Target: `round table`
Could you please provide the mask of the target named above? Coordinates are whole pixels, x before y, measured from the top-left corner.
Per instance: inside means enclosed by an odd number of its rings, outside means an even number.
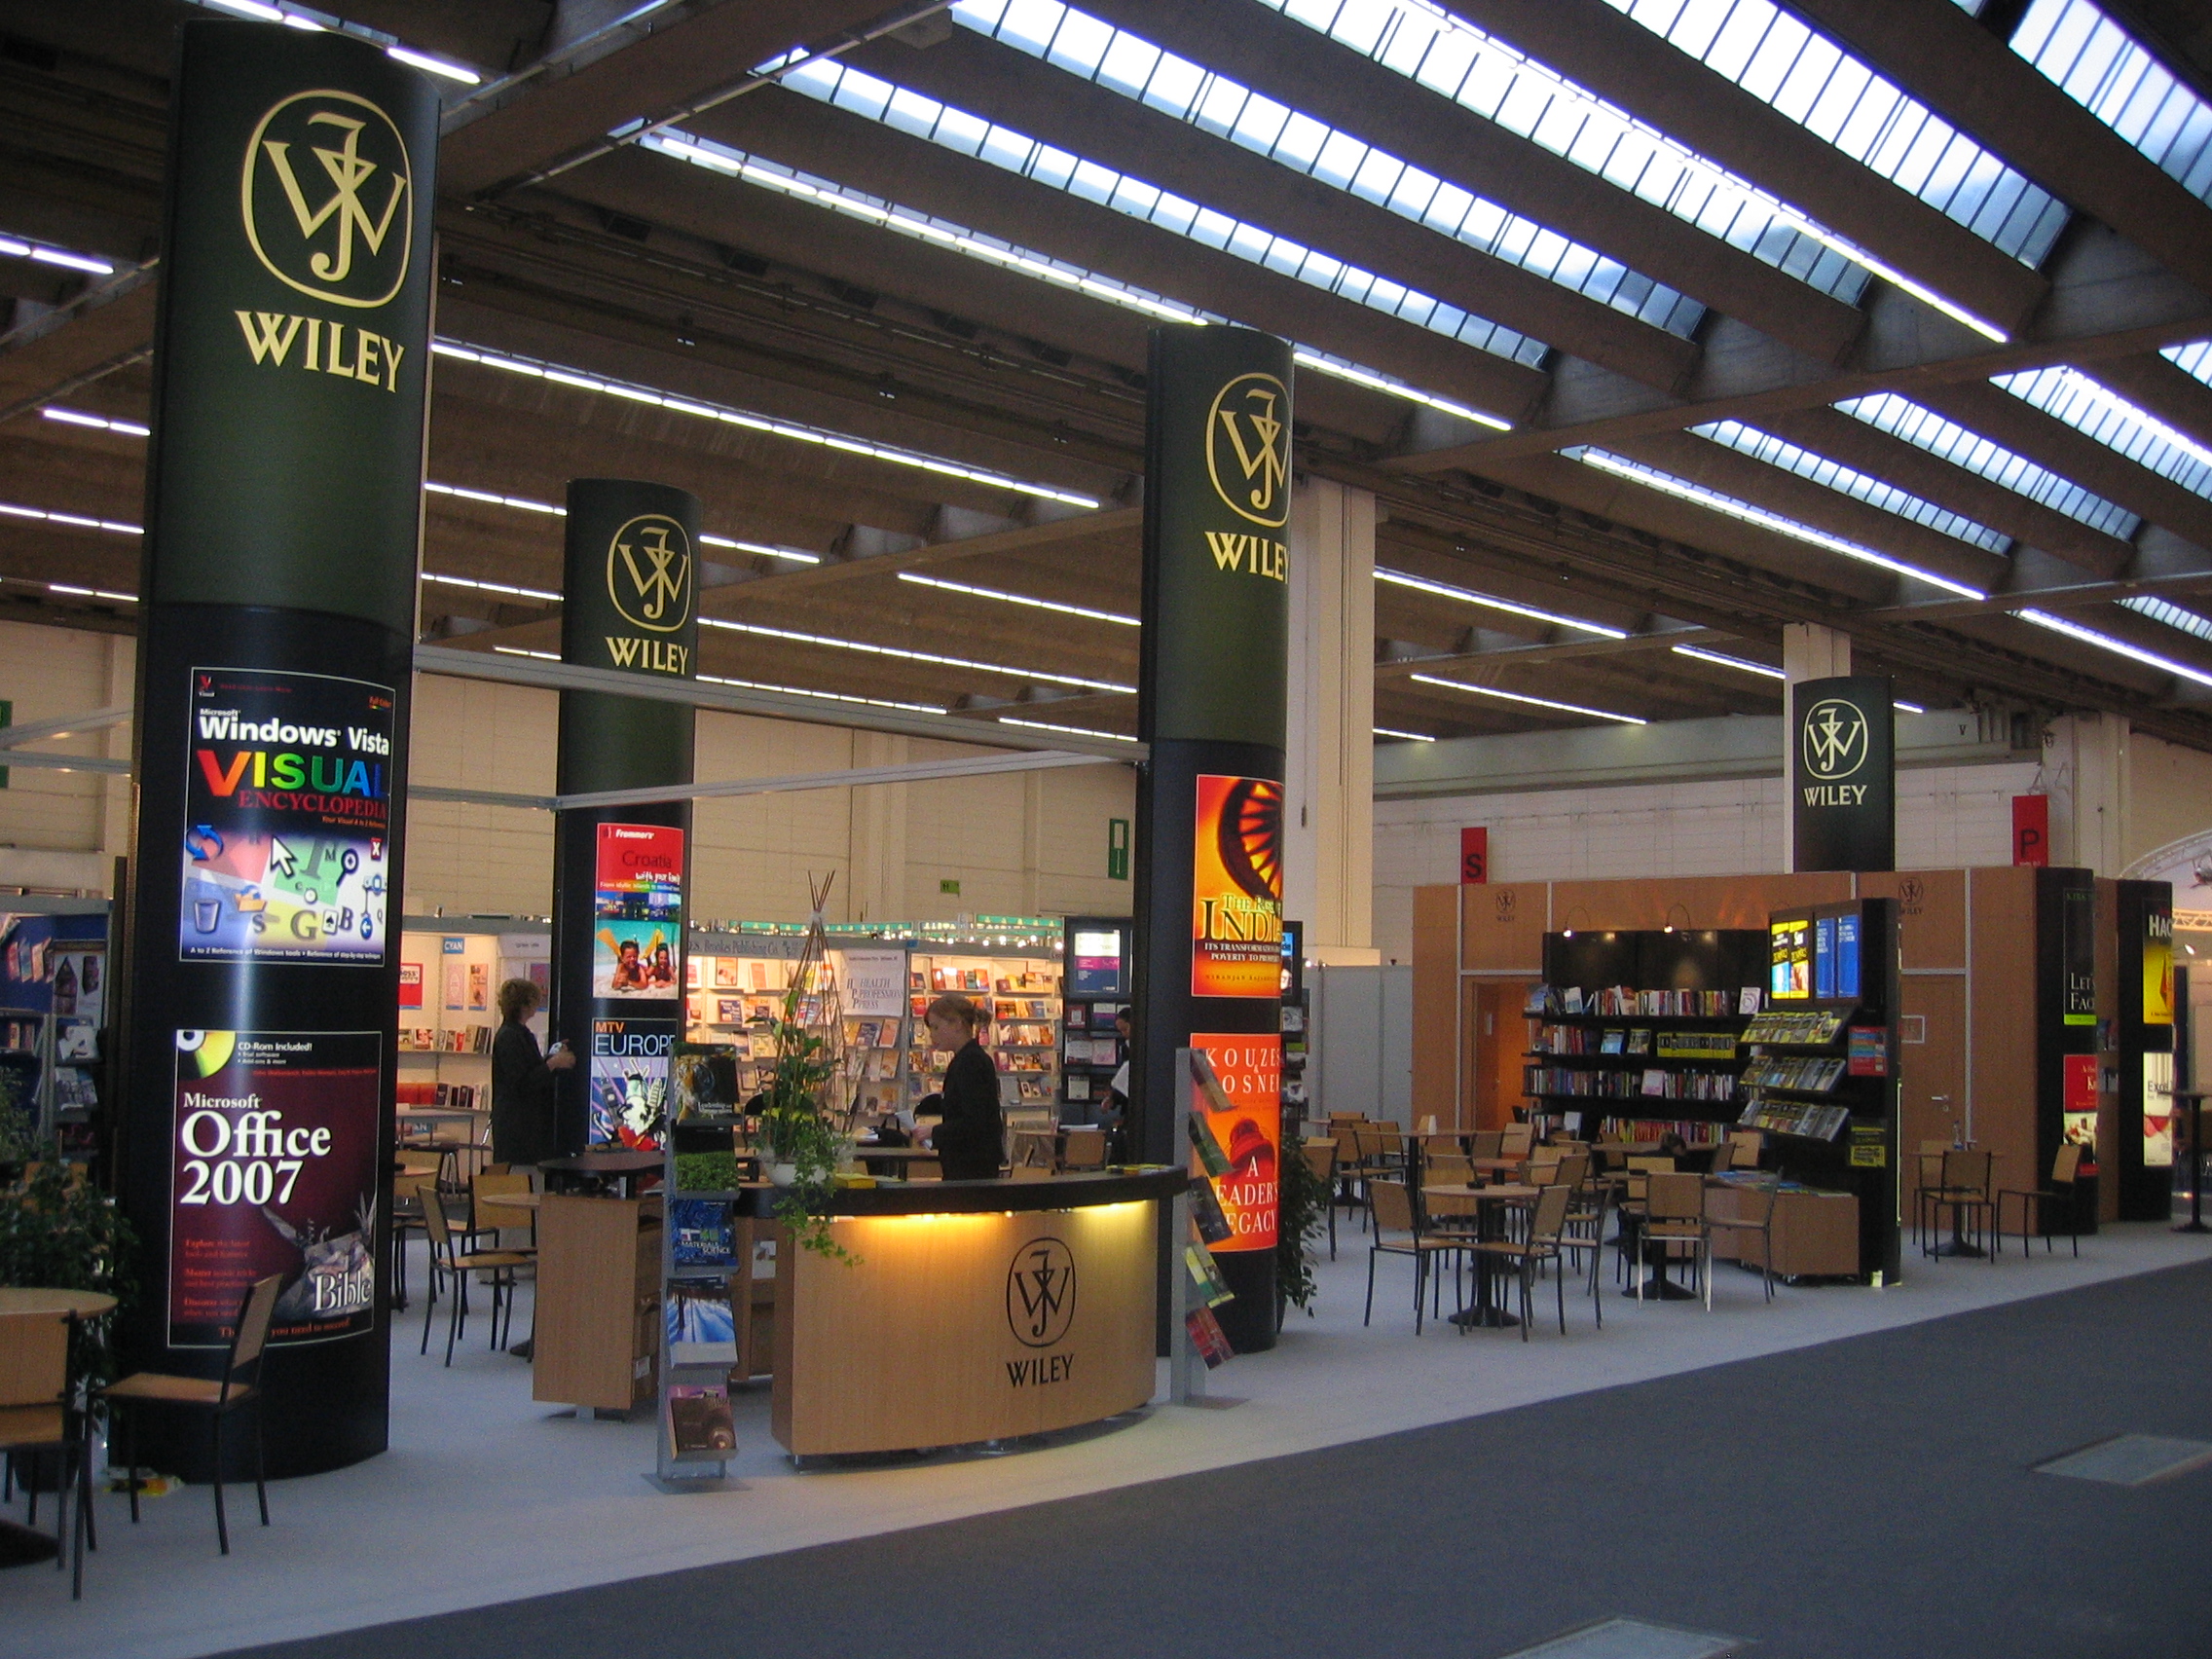
[[[1483,1187],[1451,1185],[1422,1187],[1425,1198],[1472,1198],[1477,1210],[1476,1241],[1499,1236],[1494,1229],[1495,1209],[1492,1206],[1531,1203],[1540,1194],[1540,1188],[1523,1183],[1498,1183]],[[1520,1325],[1519,1316],[1492,1303],[1492,1253],[1474,1251],[1477,1272],[1476,1307],[1450,1315],[1452,1322],[1464,1328],[1476,1327],[1508,1328]]]
[[[27,1288],[0,1288],[0,1314],[38,1313],[65,1314],[80,1319],[97,1318],[113,1311],[118,1305],[116,1297],[101,1292],[54,1288],[31,1287]]]

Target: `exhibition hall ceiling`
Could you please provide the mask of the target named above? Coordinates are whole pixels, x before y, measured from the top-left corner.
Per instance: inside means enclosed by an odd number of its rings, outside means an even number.
[[[435,75],[446,101],[421,615],[424,640],[483,652],[557,652],[565,480],[621,474],[685,485],[704,500],[703,674],[819,697],[827,719],[885,702],[1038,729],[1134,734],[1146,331],[1163,317],[1237,321],[1294,342],[1298,466],[1379,499],[1374,644],[1378,742],[1778,711],[1784,627],[1838,626],[1911,707],[2118,711],[2143,731],[2212,750],[2212,34],[2177,0],[980,0],[884,9],[882,0],[352,0],[331,12],[281,0],[0,0],[0,617],[128,631],[134,623],[171,41],[187,18],[251,15],[365,35]]]

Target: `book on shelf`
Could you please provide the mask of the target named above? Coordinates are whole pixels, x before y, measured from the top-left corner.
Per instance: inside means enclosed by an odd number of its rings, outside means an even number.
[[[729,1203],[717,1199],[677,1198],[670,1203],[668,1215],[672,1262],[678,1269],[731,1266],[735,1260],[735,1231]]]
[[[735,1364],[737,1359],[732,1282],[728,1278],[711,1281],[679,1281],[669,1284],[664,1301],[669,1364],[678,1366],[696,1364]]]
[[[668,1388],[670,1450],[676,1457],[727,1455],[737,1449],[727,1383],[701,1384],[672,1384]]]
[[[1631,1055],[1648,1055],[1651,1051],[1653,1032],[1648,1028],[1638,1027],[1628,1029],[1624,1053]]]
[[[1626,1034],[1624,1029],[1613,1028],[1603,1031],[1600,1052],[1606,1054],[1622,1054],[1625,1051],[1624,1046]]]

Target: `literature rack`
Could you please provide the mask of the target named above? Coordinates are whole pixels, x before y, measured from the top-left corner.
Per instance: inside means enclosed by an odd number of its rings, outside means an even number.
[[[1128,1055],[1116,1028],[1116,1016],[1128,1006],[1130,963],[1130,923],[1126,918],[1072,917],[1065,920],[1063,1017],[1060,1029],[1060,1120],[1074,1124],[1092,1123],[1105,1103],[1114,1075]]]
[[[741,1103],[761,1090],[777,1057],[775,1026],[805,940],[801,935],[759,935],[694,929],[687,934],[685,960],[685,1040],[721,1047],[735,1059],[737,1099]]]
[[[1544,945],[1544,982],[1530,990],[1525,1009],[1530,1026],[1523,1079],[1530,1119],[1571,1128],[1584,1137],[1650,1144],[1670,1130],[1694,1147],[1719,1142],[1741,1110],[1740,1036],[1759,1008],[1766,936],[1756,930],[1646,930],[1547,934]]]
[[[527,978],[537,984],[542,995],[550,990],[550,931],[547,924],[514,917],[474,916],[468,917],[410,917],[403,922],[397,1041],[397,1105],[490,1112],[491,1050],[499,1019],[498,989],[508,978]],[[529,1023],[542,1045],[547,1035],[543,1004]]]
[[[977,1034],[1000,1075],[1001,1099],[1009,1130],[1053,1128],[1059,1088],[1062,1010],[1060,962],[1051,953],[994,954],[938,948],[914,953],[909,962],[909,1043],[903,1074],[907,1107],[941,1088],[947,1057],[931,1049],[923,1015],[934,997],[950,992],[966,995],[981,1009],[989,1021]]]
[[[15,1080],[14,1097],[29,1127],[57,1137],[65,1157],[74,1160],[93,1158],[104,1138],[100,1109],[106,1093],[106,1013],[109,976],[106,909],[36,909],[37,900],[0,919],[0,1068]]]
[[[1817,1190],[1851,1193],[1859,1198],[1859,1275],[1875,1283],[1895,1282],[1898,1272],[1898,963],[1894,901],[1866,900],[1773,913],[1764,941],[1766,1010],[1745,1028],[1740,1126],[1763,1131],[1770,1162],[1788,1177]]]

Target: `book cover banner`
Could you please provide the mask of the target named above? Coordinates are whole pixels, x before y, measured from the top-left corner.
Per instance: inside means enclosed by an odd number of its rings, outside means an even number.
[[[379,1096],[382,1037],[377,1033],[277,1033],[204,1030],[177,1032],[172,1133],[168,1312],[169,1346],[219,1348],[227,1345],[246,1289],[273,1272],[285,1277],[271,1330],[272,1346],[322,1342],[371,1330],[376,1290]]]
[[[1282,789],[1276,780],[1202,774],[1198,777],[1193,883],[1192,996],[1277,999],[1280,995],[1282,910]]]
[[[183,961],[284,961],[379,966],[385,958],[394,693],[390,687],[355,680],[250,669],[196,668],[191,671],[191,738],[186,773],[179,949]]]
[[[682,992],[684,831],[673,827],[606,823],[597,828],[592,995],[596,999],[675,1000]]]
[[[1193,1034],[1189,1045],[1207,1053],[1230,1109],[1213,1111],[1202,1093],[1195,1094],[1191,1109],[1195,1127],[1192,1173],[1207,1179],[1228,1235],[1208,1241],[1216,1253],[1275,1249],[1279,1207],[1280,1106],[1280,1034]]]
[[[674,1049],[679,1033],[679,1021],[619,1017],[593,1019],[589,1064],[589,1143],[592,1147],[645,1151],[658,1150],[665,1119]]]

